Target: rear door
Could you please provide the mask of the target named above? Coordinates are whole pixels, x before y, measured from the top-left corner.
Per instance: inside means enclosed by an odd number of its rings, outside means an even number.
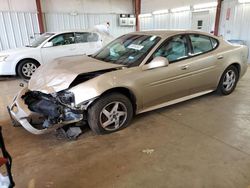
[[[91,32],[76,32],[75,35],[75,39],[76,53],[79,55],[91,55],[98,51],[102,46],[102,42],[99,35],[97,33]]]
[[[190,56],[191,57],[190,61],[187,65],[187,71],[192,72],[192,76],[195,84],[191,91],[191,94],[208,90],[214,90],[216,87],[217,82],[220,76],[221,70],[220,72],[219,64],[223,57],[218,56],[218,55],[215,51],[219,44],[217,40],[209,36],[198,34],[190,34],[188,35],[192,50]]]
[[[76,47],[74,44],[75,42],[74,33],[72,32],[68,33],[65,33],[57,35],[48,41],[48,42],[52,42],[53,45],[50,47],[45,47],[41,48],[41,53],[44,64],[52,61],[57,58],[62,57],[74,55],[76,55]]]

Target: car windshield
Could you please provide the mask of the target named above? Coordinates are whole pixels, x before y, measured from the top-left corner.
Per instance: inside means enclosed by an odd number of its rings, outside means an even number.
[[[138,66],[143,60],[152,48],[159,42],[160,38],[161,37],[144,35],[127,34],[129,35],[124,35],[115,40],[102,49],[102,50],[95,55],[94,58],[100,60],[116,64],[121,64],[129,66]]]
[[[44,33],[31,43],[31,45],[27,45],[27,47],[37,47],[43,43],[43,42],[55,34],[53,33]]]

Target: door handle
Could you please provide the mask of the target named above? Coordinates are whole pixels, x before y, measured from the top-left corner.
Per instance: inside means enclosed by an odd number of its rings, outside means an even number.
[[[221,56],[219,56],[217,57],[218,61],[219,59],[223,59],[225,57]]]
[[[185,65],[181,67],[181,70],[187,70],[189,67],[189,65]]]

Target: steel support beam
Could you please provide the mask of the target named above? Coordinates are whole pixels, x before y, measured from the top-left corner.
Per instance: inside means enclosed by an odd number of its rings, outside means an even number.
[[[140,30],[139,21],[139,16],[141,12],[141,0],[134,0],[134,6],[136,21],[136,31],[139,31]]]
[[[38,21],[39,25],[40,33],[44,33],[45,32],[44,28],[43,17],[41,5],[41,0],[36,0],[36,4],[38,16]]]
[[[220,17],[221,15],[222,1],[224,0],[218,0],[217,10],[216,11],[215,26],[214,31],[214,35],[218,36],[219,32]]]

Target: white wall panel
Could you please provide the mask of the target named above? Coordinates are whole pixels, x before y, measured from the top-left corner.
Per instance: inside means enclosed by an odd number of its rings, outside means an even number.
[[[154,21],[153,17],[141,17],[143,18],[139,18],[140,28],[140,30],[143,30],[141,31],[145,30],[149,30],[154,29]]]
[[[223,1],[222,8],[220,24],[219,32],[225,39],[230,40],[244,40],[248,46],[249,48],[250,46],[250,4],[240,4],[235,0],[226,0],[228,1]],[[230,15],[228,21],[227,18],[227,13],[230,8]]]
[[[140,26],[141,30],[160,29],[187,29],[191,28],[191,12],[189,11],[185,11],[187,12],[171,13],[158,15],[154,15],[151,17],[140,18]]]
[[[85,29],[92,28],[96,25],[101,24],[103,24],[107,22],[110,22],[110,34],[116,37],[126,33],[135,31],[135,27],[120,27],[118,24],[118,19],[119,15],[115,14],[79,14],[75,15],[75,16],[68,13],[45,13],[45,17],[46,27],[47,31],[62,31],[76,29]]]
[[[43,0],[42,3],[42,8],[45,13],[68,12],[89,13],[133,13],[133,0]]]
[[[141,30],[161,29],[192,29],[192,11],[183,11],[185,12],[171,13],[165,14],[153,15],[150,17],[145,17],[140,18],[140,26]],[[209,8],[209,20],[210,18],[211,32],[214,28],[215,20],[216,9],[215,8],[211,8],[210,10]]]
[[[217,0],[174,0],[142,0],[142,6],[141,4],[142,13],[148,13],[152,12],[156,10],[169,9],[184,6],[193,5],[203,3],[213,2]]]
[[[0,0],[0,11],[7,11],[30,12],[35,12],[36,10],[36,5],[35,0]]]
[[[31,39],[35,37],[40,34],[39,33],[39,28],[37,19],[37,15],[36,13],[26,12],[12,12],[2,11],[4,12],[0,12],[0,50],[4,50],[18,47],[29,44],[34,39]]]

